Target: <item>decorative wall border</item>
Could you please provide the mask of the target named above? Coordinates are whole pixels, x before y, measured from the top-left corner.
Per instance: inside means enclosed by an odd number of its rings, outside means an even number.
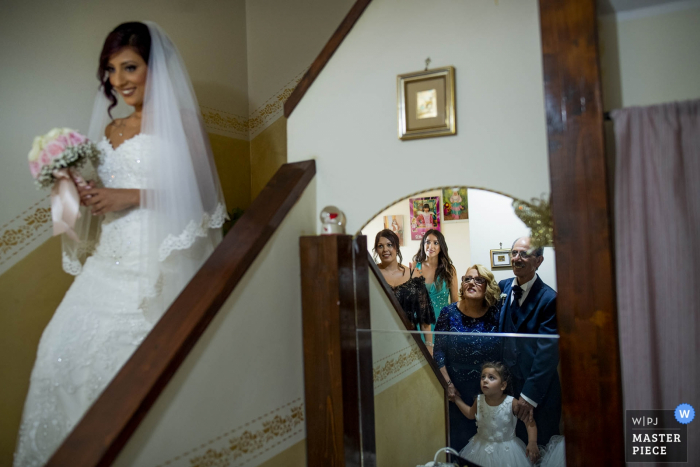
[[[234,462],[239,461],[235,466],[241,466],[249,462],[303,432],[304,428],[304,404],[301,397],[248,422],[211,439],[197,447],[191,449],[156,466],[165,467],[186,460],[186,465],[193,467],[227,467],[234,466]]]
[[[391,381],[410,370],[415,364],[425,362],[422,352],[416,345],[411,345],[373,363],[373,379],[375,390],[387,384]],[[382,363],[382,359],[387,361]]]
[[[286,84],[271,97],[267,100],[257,109],[250,113],[249,122],[249,135],[251,139],[259,134],[273,122],[283,115],[284,111],[284,104],[299,83],[309,67],[307,67]]]
[[[207,129],[216,132],[222,132],[248,140],[249,134],[249,120],[245,117],[205,106],[200,106],[200,110],[203,118],[204,123]]]
[[[257,109],[253,111],[246,117],[205,106],[199,106],[206,128],[213,132],[222,132],[226,134],[249,140],[255,137],[276,120],[283,115],[284,103],[294,90],[308,69],[306,68],[277,91]]]
[[[1,227],[0,228],[0,266],[6,263],[12,258],[25,248],[34,240],[38,237],[44,234],[49,230],[51,217],[50,207],[46,206],[48,200],[48,196],[34,204]]]

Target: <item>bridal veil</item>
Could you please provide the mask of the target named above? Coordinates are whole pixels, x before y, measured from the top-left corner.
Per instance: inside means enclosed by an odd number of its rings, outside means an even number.
[[[221,239],[221,228],[226,218],[226,210],[211,150],[198,105],[186,68],[174,44],[162,29],[154,22],[145,22],[152,38],[140,134],[147,135],[147,148],[140,163],[144,164],[145,179],[140,198],[141,209],[146,212],[141,223],[139,301],[140,307],[149,321],[156,322],[212,252]],[[63,268],[74,276],[81,272],[81,265],[93,249],[99,234],[99,223],[84,206],[76,228],[80,241],[76,242],[63,235]],[[109,102],[100,89],[96,98],[88,136],[94,142],[100,141],[110,120],[107,110]]]

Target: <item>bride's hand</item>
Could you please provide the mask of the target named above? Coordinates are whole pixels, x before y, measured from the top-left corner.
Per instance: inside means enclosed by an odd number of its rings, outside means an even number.
[[[95,188],[94,183],[90,182],[88,186],[81,190],[81,203],[92,208],[92,215],[103,215],[107,213],[119,211],[133,207],[138,206],[140,202],[140,190],[136,189],[123,189]]]
[[[84,206],[87,206],[83,197],[84,192],[95,187],[95,181],[91,180],[86,182],[86,185],[81,186],[76,184],[78,190],[81,197],[80,204]],[[90,195],[85,198],[88,198],[92,195]]]

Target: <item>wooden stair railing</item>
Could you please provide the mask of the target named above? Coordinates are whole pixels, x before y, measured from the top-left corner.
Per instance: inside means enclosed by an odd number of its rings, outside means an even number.
[[[47,466],[106,466],[112,463],[219,310],[315,175],[315,162],[311,160],[283,165],[273,177],[174,302],[48,462]]]
[[[365,236],[333,235],[300,238],[300,248],[302,291],[302,317],[304,340],[304,358],[307,449],[307,462],[309,466],[324,465],[375,467],[376,463],[376,452],[372,344],[369,289],[369,269],[373,271],[398,316],[409,331],[414,329],[368,252]],[[415,333],[413,337],[444,391],[446,444],[449,444],[449,418],[446,382],[419,335]]]

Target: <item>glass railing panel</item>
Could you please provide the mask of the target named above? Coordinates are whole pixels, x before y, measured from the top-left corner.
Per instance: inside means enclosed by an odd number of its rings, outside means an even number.
[[[391,330],[358,330],[358,337],[366,340],[369,333],[372,346],[372,374],[377,466],[420,466],[432,461],[437,451],[449,446],[477,465],[530,465],[528,460],[546,459],[548,466],[564,466],[561,418],[561,389],[558,372],[558,335],[545,335],[451,332],[430,332]],[[531,410],[535,421],[527,424],[513,414],[523,412],[523,417],[530,413],[530,405],[537,405]],[[426,355],[422,349],[424,340],[433,341],[432,357]],[[437,460],[446,461],[442,453]],[[442,386],[449,382],[447,391]]]

